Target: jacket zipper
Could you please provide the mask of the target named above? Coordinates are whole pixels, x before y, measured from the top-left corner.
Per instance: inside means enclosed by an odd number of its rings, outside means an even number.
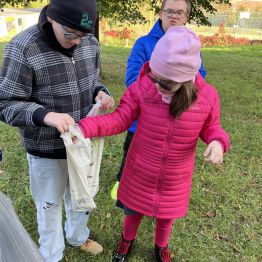
[[[84,117],[83,114],[83,109],[82,111],[83,106],[81,92],[78,78],[77,73],[76,67],[75,65],[75,61],[73,57],[70,57],[70,59],[72,63],[74,70],[76,78],[78,91],[79,91],[80,107],[79,112],[80,110],[80,119]]]
[[[154,212],[153,216],[155,216],[157,208],[158,208],[159,200],[159,196],[160,190],[162,186],[164,175],[163,177],[164,170],[166,166],[167,156],[169,145],[172,135],[172,131],[173,131],[171,127],[172,123],[171,119],[169,122],[169,130],[167,138],[166,145],[165,149],[162,163],[160,171],[160,176],[159,180],[156,194],[157,198],[155,203]]]

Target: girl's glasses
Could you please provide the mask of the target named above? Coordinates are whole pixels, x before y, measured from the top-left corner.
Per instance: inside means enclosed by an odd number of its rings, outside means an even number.
[[[146,74],[150,80],[154,82],[154,83],[159,85],[162,88],[168,91],[173,91],[171,90],[179,84],[180,86],[180,84],[173,81],[167,80],[166,81],[158,79],[153,73],[149,71],[150,67],[149,66],[146,70]]]

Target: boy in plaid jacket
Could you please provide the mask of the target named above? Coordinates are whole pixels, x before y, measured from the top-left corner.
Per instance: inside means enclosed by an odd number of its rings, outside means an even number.
[[[106,87],[99,82],[99,44],[92,34],[97,16],[96,0],[88,1],[80,0],[74,1],[52,0],[50,4],[41,11],[38,24],[31,27],[14,37],[5,49],[3,65],[0,74],[0,120],[19,128],[23,143],[26,149],[29,166],[31,192],[37,208],[37,218],[39,235],[40,251],[47,262],[56,262],[62,259],[65,245],[62,224],[62,203],[64,199],[66,214],[65,232],[68,243],[73,246],[79,246],[82,250],[95,254],[102,252],[102,246],[89,238],[89,230],[87,226],[89,212],[73,212],[71,205],[65,149],[60,133],[67,131],[68,127],[87,115],[96,100],[101,100],[103,109],[113,108],[114,101]]]

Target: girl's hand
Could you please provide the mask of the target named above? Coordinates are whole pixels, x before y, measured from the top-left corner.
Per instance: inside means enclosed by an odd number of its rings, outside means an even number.
[[[221,145],[218,141],[214,140],[208,145],[203,155],[204,155],[204,159],[205,161],[209,161],[215,164],[221,164],[223,160],[223,149]]]
[[[74,145],[78,143],[79,142],[77,137],[76,136],[72,136],[72,141]]]
[[[73,129],[77,130],[76,131],[84,136],[84,135],[81,129],[78,124],[75,124],[73,127]],[[76,137],[78,136],[72,135],[71,139],[72,139],[73,144],[76,145],[80,142],[78,138]]]
[[[98,94],[95,99],[96,101],[101,100],[101,109],[110,109],[114,107],[114,103],[115,103],[113,98],[104,92],[103,91],[99,91]]]

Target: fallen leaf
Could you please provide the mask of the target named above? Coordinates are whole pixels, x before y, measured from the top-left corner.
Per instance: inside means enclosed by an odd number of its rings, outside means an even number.
[[[216,213],[213,211],[209,211],[206,215],[208,216],[206,217],[212,218],[216,216]]]

